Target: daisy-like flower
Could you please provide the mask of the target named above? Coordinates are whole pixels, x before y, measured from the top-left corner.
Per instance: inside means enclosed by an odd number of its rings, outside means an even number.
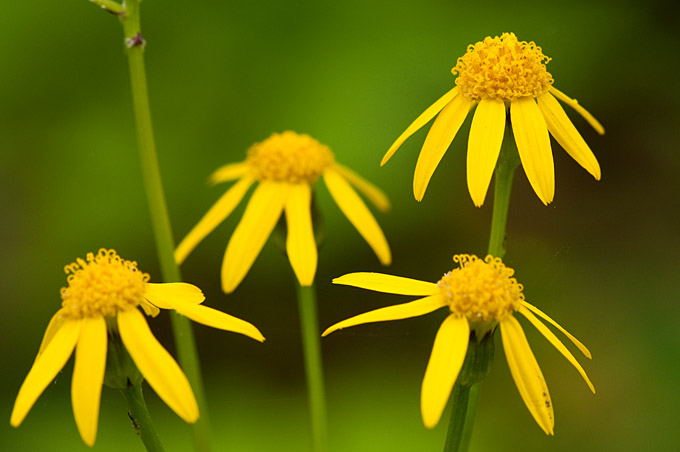
[[[513,314],[519,312],[577,369],[593,393],[595,389],[581,366],[555,334],[539,320],[538,316],[562,332],[590,359],[591,355],[584,345],[539,309],[525,301],[521,286],[513,276],[514,271],[504,265],[500,259],[487,256],[484,260],[468,255],[454,255],[453,260],[461,266],[449,272],[436,283],[422,281],[378,273],[352,273],[336,278],[332,282],[380,292],[425,297],[411,302],[374,310],[345,320],[327,328],[323,336],[340,329],[366,323],[394,320],[424,315],[443,307],[449,307],[450,313],[439,328],[422,384],[421,399],[421,411],[425,427],[433,428],[438,422],[463,364],[472,331],[478,340],[499,326],[505,353],[511,373],[522,398],[533,417],[546,434],[553,434],[554,420],[553,407],[545,380],[519,323]]]
[[[96,255],[89,253],[85,260],[79,259],[65,267],[69,286],[61,289],[62,307],[52,318],[48,325],[34,363],[20,389],[9,421],[14,428],[20,425],[40,395],[63,367],[75,348],[75,365],[72,380],[72,404],[75,420],[82,439],[87,445],[92,446],[96,438],[101,390],[105,375],[108,342],[109,338],[119,336],[128,353],[145,379],[165,403],[186,422],[193,423],[199,418],[198,407],[188,380],[174,359],[154,337],[138,307],[148,315],[156,316],[160,309],[172,309],[195,321],[213,327],[242,334],[263,342],[264,338],[255,326],[243,320],[201,305],[204,297],[199,288],[185,283],[149,284],[149,275],[138,270],[136,263],[120,258],[114,250],[101,249]]]
[[[389,210],[389,201],[381,191],[349,169],[336,162],[329,148],[307,135],[288,131],[274,135],[251,147],[244,162],[226,165],[215,171],[210,180],[213,184],[227,181],[238,180],[216,203],[180,243],[175,252],[175,261],[180,265],[196,245],[232,212],[255,182],[259,182],[226,249],[221,272],[223,291],[231,293],[244,278],[284,211],[288,228],[286,247],[291,265],[301,286],[310,286],[313,282],[317,265],[317,249],[314,237],[311,211],[312,187],[321,175],[331,195],[341,210],[374,251],[383,265],[390,265],[391,252],[382,230],[371,213],[352,186],[359,190],[381,211]]]
[[[413,188],[416,200],[421,201],[434,171],[472,108],[476,105],[468,142],[467,163],[467,183],[472,200],[477,207],[483,204],[500,151],[508,113],[522,165],[532,187],[544,205],[552,202],[554,195],[554,169],[549,132],[569,155],[599,181],[601,173],[597,160],[559,103],[558,99],[571,107],[584,117],[599,134],[604,134],[604,129],[598,121],[577,102],[552,86],[554,80],[545,67],[550,60],[534,42],[520,42],[513,33],[504,33],[501,37],[487,38],[470,46],[452,70],[456,86],[423,112],[392,145],[382,159],[381,165],[385,164],[406,139],[438,115],[426,138],[418,159],[414,175]]]

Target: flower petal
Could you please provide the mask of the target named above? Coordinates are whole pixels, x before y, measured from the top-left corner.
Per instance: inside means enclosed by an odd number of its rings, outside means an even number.
[[[178,265],[182,263],[198,244],[202,240],[220,224],[235,208],[240,202],[255,180],[250,176],[246,176],[231,187],[226,192],[210,209],[204,216],[179,244],[175,250],[174,257]]]
[[[193,321],[210,327],[242,334],[263,343],[265,339],[261,332],[253,325],[246,321],[207,306],[183,303],[179,303],[173,306],[174,310],[187,317]]]
[[[589,113],[586,109],[581,106],[576,99],[573,99],[565,95],[565,94],[554,87],[550,87],[550,92],[555,95],[558,99],[565,103],[577,111],[600,135],[604,135],[605,130],[601,124],[595,119],[593,115]]]
[[[227,246],[221,272],[222,280],[222,287],[225,293],[231,293],[243,279],[249,270],[275,226],[287,201],[290,186],[288,184],[272,182],[261,182],[253,194],[240,221]]]
[[[525,404],[536,421],[546,434],[553,435],[554,421],[554,412],[546,383],[541,371],[519,323],[512,315],[507,315],[500,323],[503,346],[510,370],[516,385]]]
[[[346,166],[335,163],[334,165],[334,169],[367,198],[382,212],[387,212],[391,208],[389,200],[382,190],[368,181]]]
[[[390,249],[383,232],[375,219],[365,204],[345,179],[334,168],[328,168],[324,171],[323,175],[326,186],[340,209],[361,235],[371,247],[383,265],[389,265],[391,262],[391,254]]]
[[[197,403],[188,380],[174,359],[153,336],[143,315],[136,309],[121,311],[117,316],[120,336],[128,352],[142,374],[149,384],[164,402],[179,416],[186,422],[191,423],[195,422],[199,415]]]
[[[555,184],[553,159],[546,122],[534,99],[529,96],[511,101],[511,119],[514,135],[522,165],[529,181],[534,190],[543,203],[547,205],[553,200]]]
[[[408,138],[421,128],[443,109],[450,101],[458,95],[458,88],[454,87],[429,107],[411,123],[407,129],[403,132],[391,146],[384,156],[381,162],[381,166],[387,163],[387,162],[401,145]]]
[[[292,185],[290,189],[290,194],[285,207],[285,212],[287,224],[287,235],[286,246],[288,257],[294,272],[301,286],[312,286],[317,266],[318,257],[311,216],[311,187],[305,183]]]
[[[599,164],[593,153],[585,141],[579,133],[557,100],[547,91],[536,99],[546,121],[549,131],[574,160],[575,160],[585,169],[598,180],[601,178],[601,172]]]
[[[444,321],[438,330],[422,384],[421,399],[421,411],[424,423],[427,428],[434,428],[440,419],[458,375],[465,359],[470,333],[468,321],[465,317],[461,317],[451,314]]]
[[[378,273],[364,272],[357,272],[344,275],[332,280],[333,284],[338,284],[352,286],[379,292],[403,295],[422,296],[427,296],[437,294],[440,290],[436,283],[427,282],[408,278]]]
[[[37,399],[64,366],[73,351],[79,336],[81,325],[80,320],[66,319],[56,332],[43,351],[35,361],[24,381],[17,396],[11,416],[10,424],[15,427],[19,426]]]
[[[419,316],[427,314],[446,305],[443,297],[439,294],[423,298],[407,303],[385,307],[364,313],[350,318],[340,322],[328,328],[322,334],[322,338],[337,330],[362,324],[396,320]]]
[[[46,329],[37,354],[36,359],[41,355],[44,350],[51,341],[56,333],[61,327],[66,320],[61,309],[54,314],[49,323]]]
[[[247,174],[248,166],[246,162],[239,162],[235,163],[227,164],[219,168],[210,176],[209,181],[209,185],[215,185],[219,183],[225,182],[238,179]]]
[[[76,349],[74,370],[72,380],[72,404],[75,420],[82,439],[89,446],[93,446],[96,438],[101,392],[105,374],[107,351],[107,331],[106,322],[103,317],[83,318],[81,330]]]
[[[441,159],[446,152],[474,103],[461,95],[453,98],[453,100],[444,107],[430,129],[418,158],[414,175],[413,187],[415,199],[421,202],[430,180]]]
[[[502,101],[490,100],[482,100],[477,107],[473,118],[468,142],[467,165],[467,180],[469,192],[474,203],[477,207],[481,207],[484,202],[493,173],[500,153],[506,122],[506,112],[505,105]]]
[[[206,299],[200,288],[191,284],[185,283],[147,283],[144,295],[147,300],[156,307],[163,309],[175,309],[176,304],[188,304],[197,305],[202,303]]]
[[[538,319],[524,306],[520,306],[518,311],[528,319],[551,344],[574,366],[581,375],[593,393],[596,393],[595,388],[582,367],[571,353],[557,337]]]
[[[587,358],[592,359],[592,356],[589,350],[582,343],[556,322],[536,307],[532,305],[525,301],[522,301],[521,304],[540,317],[552,325],[560,331],[571,340],[574,344]]]

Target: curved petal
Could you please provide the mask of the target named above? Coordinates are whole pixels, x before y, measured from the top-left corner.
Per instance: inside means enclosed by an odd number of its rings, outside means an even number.
[[[470,194],[475,206],[481,207],[484,202],[488,189],[500,152],[504,134],[506,121],[506,110],[504,102],[493,100],[482,100],[477,107],[473,117],[468,143],[467,164],[467,181]]]
[[[178,303],[173,309],[195,322],[214,328],[237,333],[242,334],[260,342],[264,342],[265,338],[255,326],[246,321],[212,308],[206,306],[182,303]]]
[[[322,338],[335,331],[345,328],[362,324],[379,322],[396,320],[419,316],[427,314],[446,305],[446,303],[441,295],[435,295],[419,299],[411,302],[378,309],[355,316],[340,322],[328,328],[322,334]]]
[[[546,122],[539,108],[532,97],[524,97],[511,101],[511,119],[513,131],[521,162],[528,179],[534,190],[543,203],[547,205],[553,200],[555,184],[553,159]]]
[[[592,356],[590,352],[587,347],[556,322],[536,307],[532,305],[525,301],[522,301],[521,304],[540,317],[552,325],[560,331],[572,341],[572,342],[587,358],[592,359]]]
[[[249,270],[275,226],[287,201],[290,186],[288,184],[271,182],[261,182],[253,194],[243,216],[231,238],[226,249],[221,271],[223,292],[229,293],[233,291],[243,279]]]
[[[142,374],[149,384],[164,402],[179,416],[186,422],[193,423],[198,419],[199,414],[197,404],[189,382],[179,366],[172,357],[155,338],[142,314],[136,309],[120,312],[117,316],[120,336],[128,352]]]
[[[54,314],[49,323],[46,329],[37,354],[36,359],[41,355],[44,350],[51,341],[56,333],[61,327],[66,320],[61,309]]]
[[[34,362],[19,391],[11,415],[10,424],[15,427],[19,426],[35,402],[49,384],[63,367],[72,353],[80,334],[81,320],[66,319],[61,325],[38,358]]]
[[[440,98],[413,121],[409,126],[397,139],[391,146],[386,153],[383,158],[380,165],[383,167],[401,145],[408,138],[421,128],[443,109],[450,101],[458,95],[458,88],[455,87]]]
[[[92,446],[96,439],[101,392],[105,374],[107,351],[107,331],[106,320],[102,317],[83,318],[81,330],[76,349],[74,370],[72,380],[72,389],[71,393],[74,416],[81,437],[88,446]]]
[[[385,212],[389,211],[391,207],[389,200],[383,191],[365,179],[349,168],[336,162],[334,165],[334,169],[376,206],[380,211]]]
[[[601,174],[599,163],[591,150],[568,117],[559,103],[548,91],[537,98],[538,104],[546,121],[549,131],[572,158],[598,180],[600,180]]]
[[[222,196],[210,209],[204,216],[179,244],[175,250],[174,257],[178,265],[182,263],[195,247],[211,232],[233,211],[243,198],[255,180],[250,176],[246,176],[231,187]]]
[[[290,194],[285,207],[285,212],[287,224],[287,232],[286,247],[289,260],[300,285],[309,287],[313,284],[317,266],[318,257],[311,216],[311,187],[305,183],[292,185],[290,189]]]
[[[209,179],[209,185],[215,185],[220,183],[238,179],[245,175],[248,169],[248,164],[245,162],[239,162],[224,165],[213,172]]]
[[[160,313],[160,309],[148,301],[148,300],[145,299],[140,302],[139,307],[141,307],[146,315],[151,317],[155,317]]]
[[[424,423],[427,428],[434,428],[440,419],[458,375],[465,359],[470,333],[468,321],[465,317],[461,317],[451,314],[444,321],[438,330],[422,384],[421,397],[421,411]]]
[[[357,272],[344,275],[337,278],[333,279],[333,283],[361,288],[379,292],[403,295],[422,296],[427,296],[437,294],[440,290],[437,284],[429,282],[379,273],[361,272]]]
[[[415,199],[421,202],[430,180],[441,159],[446,152],[468,114],[474,102],[461,95],[453,98],[451,102],[444,107],[430,129],[420,153],[415,169],[413,187]]]
[[[176,309],[175,306],[179,304],[186,304],[197,305],[202,303],[206,299],[200,288],[191,284],[185,283],[147,283],[144,295],[147,300],[156,307],[163,309]]]
[[[503,346],[510,370],[516,385],[525,404],[536,421],[546,434],[553,435],[554,421],[554,412],[546,383],[541,371],[519,323],[512,315],[507,315],[500,323]]]
[[[565,94],[554,87],[550,87],[550,92],[555,95],[558,99],[565,103],[574,109],[596,130],[598,134],[603,135],[605,132],[605,130],[601,124],[595,119],[593,115],[589,113],[586,109],[581,106],[576,99],[573,99],[565,95]]]
[[[326,186],[340,209],[361,235],[371,247],[383,265],[389,265],[391,262],[391,254],[389,246],[383,232],[375,219],[365,204],[348,183],[334,168],[328,168],[324,171],[323,175]]]

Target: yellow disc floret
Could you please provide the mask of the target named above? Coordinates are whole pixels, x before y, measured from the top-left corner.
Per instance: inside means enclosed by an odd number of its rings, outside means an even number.
[[[247,161],[255,177],[260,181],[270,181],[294,183],[314,183],[327,167],[333,163],[334,157],[329,148],[308,135],[300,134],[291,131],[287,131],[280,134],[275,133],[264,141],[255,144],[248,150]]]
[[[477,101],[487,99],[503,100],[509,102],[521,97],[536,97],[549,89],[553,82],[551,74],[547,72],[546,64],[551,60],[542,53],[542,49],[533,42],[519,41],[514,33],[504,33],[499,37],[487,37],[482,41],[468,47],[467,53],[458,60],[456,66],[451,70],[454,75],[458,74],[456,84],[465,96]]]
[[[113,317],[120,311],[132,309],[145,301],[144,296],[146,284],[149,280],[149,275],[137,269],[137,262],[124,260],[113,250],[100,249],[96,255],[88,253],[85,260],[78,258],[75,262],[65,266],[65,271],[68,275],[68,287],[61,288],[62,308],[65,316],[77,318],[102,316]]]

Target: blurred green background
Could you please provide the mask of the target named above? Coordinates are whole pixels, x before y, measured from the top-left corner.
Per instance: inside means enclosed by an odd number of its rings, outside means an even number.
[[[680,155],[677,16],[670,1],[487,2],[350,0],[336,3],[256,1],[144,1],[142,11],[151,102],[161,165],[175,238],[180,240],[226,188],[206,186],[206,177],[221,164],[242,160],[248,145],[286,128],[309,134],[332,147],[338,159],[385,189],[394,204],[389,215],[376,214],[393,248],[394,264],[385,270],[334,204],[322,183],[317,190],[328,233],[317,273],[321,327],[367,310],[409,299],[330,285],[331,278],[352,271],[382,271],[436,282],[452,265],[452,253],[485,253],[492,203],[475,209],[466,191],[464,162],[469,118],[433,178],[423,203],[415,203],[411,189],[413,168],[426,132],[417,133],[382,170],[377,163],[389,145],[418,114],[453,85],[450,69],[469,44],[508,30],[543,47],[558,88],[578,99],[606,126],[607,134],[600,138],[575,112],[568,112],[599,159],[604,177],[597,183],[555,144],[556,202],[545,208],[532,192],[522,171],[517,173],[509,218],[507,263],[515,268],[528,298],[590,346],[595,359],[584,364],[599,392],[594,397],[571,366],[525,321],[528,336],[550,386],[556,412],[555,437],[545,437],[523,405],[499,347],[491,374],[483,386],[471,450],[582,451],[666,451],[680,448],[679,415],[680,277]],[[87,451],[77,434],[70,407],[71,362],[39,400],[18,430],[7,424],[15,395],[33,360],[47,321],[60,305],[59,288],[65,284],[64,265],[101,247],[112,247],[160,281],[159,271],[138,159],[121,29],[116,20],[85,0],[4,2],[0,19],[0,353],[3,371],[0,376],[0,451]],[[243,211],[243,206],[197,248],[183,266],[184,279],[203,288],[208,304],[255,323],[268,339],[264,344],[200,326],[195,327],[206,379],[217,451],[310,451],[298,315],[289,263],[270,242],[236,293],[226,296],[219,289],[219,267],[227,241]],[[421,380],[442,312],[420,318],[354,328],[323,339],[332,451],[438,451],[442,447],[447,421],[430,431],[423,427],[418,409]],[[104,388],[96,451],[144,450],[129,425],[120,393]],[[190,450],[189,429],[147,388],[146,395],[168,450]],[[173,348],[167,313],[150,323],[154,332],[171,352]]]

